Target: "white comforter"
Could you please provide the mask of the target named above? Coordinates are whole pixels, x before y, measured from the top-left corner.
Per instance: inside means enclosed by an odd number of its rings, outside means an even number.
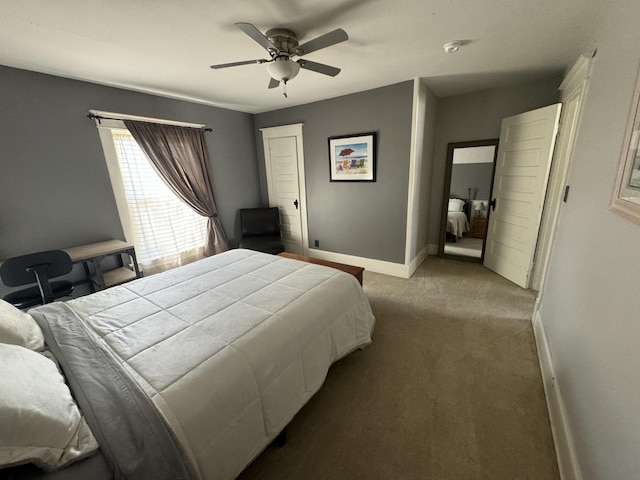
[[[364,292],[354,277],[334,269],[246,250],[233,250],[180,268],[66,302],[104,340],[138,380],[161,412],[179,443],[193,479],[233,479],[281,431],[297,412],[322,385],[330,365],[355,349],[370,344],[375,320]]]
[[[467,217],[464,212],[447,212],[447,229],[446,231],[452,234],[457,238],[461,238],[469,229],[469,222]]]

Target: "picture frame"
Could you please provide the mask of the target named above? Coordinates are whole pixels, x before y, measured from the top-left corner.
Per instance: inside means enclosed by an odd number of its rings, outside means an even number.
[[[375,161],[376,136],[375,132],[370,132],[350,135],[329,137],[328,141],[330,169],[330,182],[336,182],[340,181],[347,182],[361,181],[368,182],[375,182]]]
[[[611,210],[636,223],[640,224],[640,103],[640,69],[637,75],[635,89],[631,106],[630,113],[621,154],[612,201],[610,206]]]

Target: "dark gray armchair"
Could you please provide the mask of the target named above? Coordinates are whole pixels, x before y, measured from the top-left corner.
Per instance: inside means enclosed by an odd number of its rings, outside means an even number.
[[[239,242],[239,247],[258,251],[273,254],[284,252],[284,244],[281,235],[279,211],[277,207],[266,207],[264,208],[254,208],[240,209],[241,238]]]

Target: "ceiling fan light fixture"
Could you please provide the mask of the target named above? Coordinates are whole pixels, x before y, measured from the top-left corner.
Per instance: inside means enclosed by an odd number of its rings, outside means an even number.
[[[300,70],[300,65],[296,62],[292,61],[288,58],[277,58],[272,62],[267,64],[267,71],[272,78],[281,82],[286,82],[296,77]]]
[[[443,46],[444,49],[446,53],[454,53],[458,51],[462,45],[462,41],[460,41],[456,40],[448,43]]]

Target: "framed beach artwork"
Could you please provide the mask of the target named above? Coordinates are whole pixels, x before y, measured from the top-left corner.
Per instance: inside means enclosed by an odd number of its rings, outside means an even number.
[[[631,106],[631,110],[624,142],[611,206],[612,210],[635,222],[640,224],[640,71],[636,83],[636,88]]]
[[[329,137],[330,181],[362,181],[375,182],[375,132],[344,136],[334,137]]]

